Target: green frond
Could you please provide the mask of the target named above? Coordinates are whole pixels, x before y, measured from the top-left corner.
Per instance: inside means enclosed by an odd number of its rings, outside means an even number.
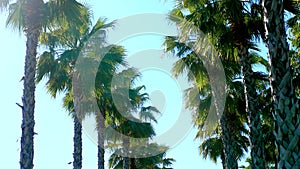
[[[47,17],[48,15],[47,21],[48,23],[52,23],[55,22],[59,24],[61,23],[70,22],[76,23],[78,25],[84,24],[87,21],[83,20],[86,18],[82,18],[81,14],[84,7],[83,5],[79,3],[75,0],[49,0],[49,1],[45,3],[46,9],[45,13]]]
[[[90,33],[92,35],[96,32],[100,30],[100,29],[105,30],[109,28],[114,28],[115,21],[108,23],[106,23],[107,19],[103,18],[99,18],[96,23],[91,30]],[[102,36],[106,36],[105,32],[103,32],[104,35]]]
[[[257,53],[255,52],[250,52],[250,60],[251,64],[259,64],[263,66],[264,66],[264,69],[265,67],[268,72],[269,70],[269,64],[267,60],[263,57]]]
[[[96,23],[91,29],[90,31],[86,31],[84,35],[81,40],[81,44],[83,44],[87,42],[92,40],[95,42],[92,42],[97,44],[98,47],[99,45],[102,46],[106,43],[105,40],[106,36],[106,32],[109,28],[113,28],[115,22],[114,21],[109,23],[105,23],[106,21],[106,19],[99,18]]]
[[[169,168],[175,160],[172,158],[168,158],[167,159],[165,151],[169,148],[153,143],[143,143],[142,145],[146,144],[145,146],[137,145],[139,143],[135,143],[131,145],[131,148],[135,151],[131,153],[134,154],[140,154],[146,156],[147,156],[147,152],[164,152],[154,156],[139,158],[133,158],[134,161],[137,168],[142,169],[140,168],[147,169],[171,169],[173,168]],[[114,153],[110,156],[109,160],[109,164],[110,168],[117,169],[122,169],[122,167],[123,161],[124,158],[120,155],[123,150],[121,147],[120,149],[116,149]]]
[[[297,0],[284,0],[283,2],[284,8],[285,10],[295,15],[300,13],[299,5],[299,1]]]
[[[45,51],[42,55],[38,57],[37,70],[36,81],[39,83],[44,77],[48,78],[49,77],[52,70],[55,65],[55,59],[53,55],[49,52]]]
[[[182,12],[179,8],[174,8],[169,14],[169,20],[174,21],[174,22],[178,21],[178,18],[184,18],[184,16]]]
[[[215,138],[208,138],[203,141],[199,147],[199,151],[200,153],[203,157],[205,160],[208,156],[214,163],[217,163],[217,159],[220,158],[223,152],[223,144],[221,138],[217,138],[217,137]]]
[[[71,115],[75,115],[71,112],[75,112],[73,99],[73,95],[72,92],[67,92],[69,93],[66,93],[63,99],[63,106]]]
[[[25,26],[24,15],[24,13],[22,5],[23,5],[21,1],[17,1],[17,2],[10,5],[9,6],[9,13],[8,17],[6,21],[6,24],[7,26],[12,28],[13,29],[17,29],[18,31],[22,31]]]
[[[155,119],[154,113],[160,113],[160,111],[156,108],[152,106],[147,106],[149,107],[142,107],[140,113],[139,112],[140,119],[142,119],[148,121],[148,120],[152,121],[157,122],[156,117]]]
[[[126,120],[119,125],[114,128],[118,132],[131,137],[138,138],[148,138],[153,136],[154,134],[155,136],[155,132],[151,124],[149,123],[143,123],[135,122],[130,120]]]

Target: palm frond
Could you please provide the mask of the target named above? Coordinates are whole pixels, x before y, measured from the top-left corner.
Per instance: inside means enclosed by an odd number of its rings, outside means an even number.
[[[77,25],[81,25],[85,23],[87,21],[83,20],[86,18],[82,18],[82,11],[84,7],[84,6],[75,0],[51,0],[45,3],[46,8],[46,16],[48,16],[47,21],[48,19],[48,23],[52,23],[55,22],[59,24],[61,23],[69,22],[77,23]]]
[[[14,29],[17,29],[18,31],[22,31],[23,28],[25,28],[24,13],[22,5],[23,7],[23,5],[21,1],[17,1],[17,2],[10,5],[9,8],[9,13],[8,17],[6,21],[6,25]]]

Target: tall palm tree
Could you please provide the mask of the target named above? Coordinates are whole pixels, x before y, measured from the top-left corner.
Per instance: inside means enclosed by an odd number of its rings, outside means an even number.
[[[185,7],[179,7],[179,9],[176,9],[172,12],[178,17],[184,18],[188,21],[192,23],[196,26],[200,28],[200,30],[204,32],[204,34],[208,34],[210,38],[214,41],[213,44],[217,43],[216,37],[220,36],[223,31],[228,31],[225,25],[221,22],[212,19],[215,17],[209,17],[216,15],[217,10],[213,9],[213,4],[209,2],[206,3],[202,0],[201,3],[192,4],[184,3]],[[196,84],[199,89],[204,91],[210,88],[207,73],[205,67],[201,61],[200,57],[195,53],[193,53],[193,49],[189,48],[186,44],[181,44],[177,38],[167,46],[167,50],[174,50],[177,54],[177,56],[182,57],[186,65],[188,65],[188,70],[192,71],[196,78]],[[238,167],[236,155],[232,146],[235,142],[231,136],[231,133],[234,133],[234,131],[229,131],[233,129],[227,122],[226,117],[229,113],[224,112],[221,118],[220,122],[220,126],[222,134],[222,141],[224,142],[223,147],[224,145],[225,163],[227,168],[236,168]],[[224,59],[227,56],[232,56],[233,54],[232,50],[228,50],[228,52],[222,52],[221,48],[219,48],[219,54],[223,55]],[[190,10],[190,14],[185,16],[181,11],[182,8]],[[229,82],[233,76],[227,74]],[[230,63],[236,62],[233,56]],[[224,44],[223,49],[225,45],[230,46],[229,44]],[[232,75],[232,70],[228,72]],[[193,58],[195,62],[191,62]],[[194,80],[193,77],[189,79]],[[182,32],[186,32],[183,29]]]
[[[74,142],[73,165],[73,169],[78,169],[82,168],[82,127],[81,123],[88,111],[83,108],[81,109],[75,109],[74,86],[72,79],[76,73],[75,64],[83,48],[87,43],[92,44],[94,40],[99,41],[99,38],[93,38],[96,37],[101,37],[100,39],[100,43],[104,43],[105,39],[101,39],[105,37],[105,29],[111,27],[113,23],[105,24],[105,20],[99,19],[93,27],[90,27],[90,16],[89,12],[86,8],[85,11],[81,11],[84,19],[86,20],[85,24],[77,25],[64,22],[60,24],[65,26],[61,28],[53,27],[47,32],[43,33],[40,39],[42,44],[48,46],[49,51],[45,51],[39,58],[37,73],[37,81],[39,82],[44,78],[48,78],[46,85],[50,94],[55,97],[58,92],[65,92],[64,102],[64,106],[70,113],[74,119]],[[124,48],[117,46],[110,46],[101,50],[107,51],[105,56],[100,55],[106,52],[94,53],[95,58],[86,58],[84,61],[89,65],[97,63],[95,59],[103,58],[98,71],[102,78],[107,80],[107,76],[111,78],[111,72],[115,70],[115,66],[120,63],[124,62]],[[88,77],[93,76],[94,67],[91,69],[86,69],[85,72]],[[95,88],[99,88],[104,84],[97,80]],[[88,102],[90,98],[79,100],[83,103]],[[103,161],[105,160],[103,156],[99,157],[99,161]],[[77,98],[85,98],[83,97],[77,96]],[[99,164],[99,166],[104,166],[104,161],[103,165]],[[97,47],[101,46],[99,43]],[[79,78],[84,76],[82,74]]]
[[[79,21],[80,19],[78,16],[80,8],[82,8],[82,5],[76,1],[67,1],[63,0],[51,1],[44,3],[43,0],[18,0],[12,4],[9,0],[0,0],[0,8],[5,9],[9,6],[9,15],[7,20],[7,24],[13,27],[24,31],[26,38],[26,49],[24,73],[24,87],[22,100],[23,104],[22,109],[22,126],[21,124],[22,132],[21,141],[20,164],[21,169],[33,169],[34,147],[34,127],[35,123],[34,119],[35,99],[35,82],[36,64],[36,60],[38,41],[39,36],[43,26],[59,20],[63,17],[64,19],[71,20],[75,20]]]
[[[292,72],[289,49],[285,27],[284,12],[286,8],[289,12],[296,13],[300,11],[292,6],[297,1],[287,0],[283,1],[283,0],[274,1],[270,0],[263,0],[262,4],[264,11],[264,16],[268,53],[270,68],[270,83],[272,95],[274,119],[275,119],[275,135],[278,154],[278,168],[300,168],[300,153],[299,130],[300,124],[299,101],[295,94],[295,89],[292,82]]]
[[[201,1],[201,3],[193,4],[189,1],[184,4],[187,9],[190,3],[191,6],[190,14],[185,17],[196,24],[200,29],[209,34],[212,34],[218,38],[216,48],[221,48],[224,52],[224,47],[230,47],[231,51],[226,48],[222,58],[225,65],[225,58],[236,50],[240,58],[240,65],[248,70],[244,69],[244,80],[246,76],[248,81],[247,85],[251,87],[251,92],[245,91],[245,96],[249,95],[253,98],[256,98],[256,91],[254,83],[261,78],[259,72],[253,72],[251,66],[254,60],[263,60],[254,55],[249,53],[248,51],[251,46],[250,38],[254,35],[256,36],[262,32],[262,22],[260,18],[256,18],[257,12],[258,8],[256,4],[252,4],[254,10],[249,13],[243,14],[244,6],[238,1],[231,2],[229,1],[222,1],[214,3]],[[260,158],[264,156],[262,140],[262,134],[260,129],[261,121],[258,106],[253,107],[258,104],[257,100],[254,105],[251,101],[252,111],[256,113],[249,114],[249,107],[248,110],[248,118],[252,119],[249,124],[252,131],[250,133],[250,141],[252,140],[254,147],[252,152],[253,161],[257,161],[257,163],[252,163],[253,167],[264,168],[264,158]],[[169,43],[167,47],[168,51],[176,46],[179,58],[186,56],[186,65],[191,65],[193,57],[188,57],[193,54],[186,52],[190,50],[187,46],[181,45],[175,41],[175,43]],[[224,118],[221,122],[225,125],[229,120],[224,120],[228,114],[225,110],[224,114]],[[197,66],[189,66],[189,70],[195,72],[200,70],[198,66],[198,70],[195,69]],[[232,161],[229,168],[236,168],[237,164],[233,160],[229,160]],[[217,26],[218,21],[214,21],[214,17],[224,21],[225,22]],[[173,12],[178,16],[183,16],[180,11],[175,9]],[[233,70],[228,70],[224,66],[227,77]],[[237,32],[237,30],[241,30],[241,26],[244,26],[244,32]],[[231,19],[231,26],[228,26],[225,21],[230,21]],[[228,78],[229,83],[236,74]],[[222,136],[224,141],[231,138],[229,134],[226,139]],[[223,10],[230,11],[228,15],[226,12],[219,12]],[[228,68],[234,66],[237,63],[231,64]],[[198,59],[194,59],[195,63],[199,63]],[[253,130],[252,127],[255,122],[255,127]],[[232,38],[234,34],[237,38]],[[256,17],[251,18],[252,14]],[[203,88],[203,85],[197,85],[199,86]],[[256,133],[258,135],[253,135],[252,133]],[[212,28],[208,27],[213,24]],[[250,72],[251,76],[247,76]],[[194,73],[197,78],[197,73]],[[232,144],[228,141],[227,144]],[[224,153],[228,156],[229,153]],[[233,12],[231,8],[235,9]],[[196,20],[197,17],[201,19]],[[236,58],[234,55],[232,59]],[[226,151],[229,152],[230,148]],[[243,21],[247,19],[247,22]],[[227,158],[228,160],[233,158]],[[223,146],[228,147],[228,145]],[[247,57],[247,59],[243,58]],[[258,153],[254,152],[258,151]]]
[[[115,130],[122,134],[121,140],[122,144],[123,160],[123,169],[129,169],[130,165],[134,165],[134,161],[131,157],[130,159],[129,148],[131,148],[132,141],[130,137],[139,138],[146,138],[151,137],[155,134],[151,124],[139,120],[134,117],[133,113],[137,112],[140,117],[145,120],[152,120],[156,121],[152,113],[159,111],[153,107],[142,107],[143,105],[149,98],[147,93],[141,93],[145,86],[134,87],[135,79],[140,75],[133,69],[127,69],[117,74],[116,79],[114,82],[114,88],[112,92],[118,99],[113,101],[118,107],[117,112],[113,112],[114,119],[112,122]],[[122,116],[119,115],[122,114]]]
[[[105,129],[106,131],[105,121],[109,120],[111,117],[116,115],[117,110],[114,106],[114,101],[111,94],[112,86],[112,81],[113,77],[117,74],[118,69],[122,66],[123,68],[127,66],[124,58],[125,54],[125,50],[119,46],[110,46],[109,51],[102,60],[99,66],[96,77],[95,81],[96,85],[95,86],[95,90],[98,106],[95,112],[96,122],[96,126],[98,137],[98,169],[104,169],[104,164],[105,142]]]
[[[222,161],[223,168],[228,168],[227,162],[225,158],[225,150],[224,143],[222,134],[225,134],[218,127],[211,132],[211,133],[204,130],[205,121],[209,112],[211,101],[212,95],[208,88],[201,90],[198,94],[192,89],[187,92],[186,99],[187,104],[188,108],[193,109],[197,111],[194,118],[195,125],[197,126],[199,130],[196,137],[203,141],[199,147],[200,152],[204,158],[210,157],[215,163],[218,157],[220,157]],[[239,160],[244,156],[244,152],[247,152],[249,144],[248,139],[245,135],[247,135],[247,130],[244,125],[246,121],[246,114],[244,108],[244,99],[242,94],[243,86],[241,82],[238,81],[234,82],[228,82],[230,87],[226,100],[226,104],[224,110],[224,114],[227,114],[222,118],[227,121],[228,127],[230,132],[227,137],[231,138],[233,142],[230,145],[232,153],[237,160]],[[195,98],[201,98],[199,105],[192,104]]]
[[[244,88],[246,105],[246,109],[248,116],[248,122],[250,130],[249,136],[251,145],[251,156],[254,162],[252,168],[264,168],[265,164],[264,157],[264,147],[262,139],[261,126],[261,119],[256,106],[258,103],[256,90],[254,85],[256,73],[253,72],[250,60],[252,55],[249,54],[249,49],[251,48],[255,49],[251,41],[254,37],[258,37],[259,33],[263,35],[263,27],[262,20],[259,15],[260,10],[257,4],[233,0],[219,1],[206,1],[204,0],[199,2],[189,1],[183,1],[183,8],[190,8],[190,15],[186,16],[186,18],[191,20],[197,26],[205,33],[212,34],[212,36],[219,37],[220,40],[215,44],[225,46],[231,45],[231,49],[238,54],[244,84]],[[226,120],[221,120],[225,127]],[[199,21],[193,21],[196,17]],[[247,10],[250,6],[251,11]],[[219,24],[221,19],[221,24]]]
[[[74,107],[73,97],[71,93],[66,93],[65,97],[63,99],[63,105],[67,110],[72,117],[73,119],[74,124],[73,129],[74,127],[73,145],[74,150],[73,151],[73,169],[81,169],[82,167],[82,123],[83,117],[78,117],[80,116],[76,115]]]
[[[243,79],[245,98],[246,107],[246,111],[248,116],[249,136],[251,153],[252,165],[252,169],[258,168],[258,169],[267,167],[265,165],[263,138],[261,116],[258,112],[257,105],[259,104],[258,101],[257,90],[255,85],[256,77],[255,79],[256,74],[252,69],[251,56],[248,49],[255,49],[255,47],[251,41],[253,38],[258,38],[260,33],[263,37],[264,35],[262,18],[259,15],[260,10],[256,8],[258,8],[258,4],[253,3],[253,4],[235,0],[233,1],[228,0],[223,3],[224,10],[229,12],[225,14],[228,19],[230,23],[230,34],[235,47],[236,47],[238,52],[239,60],[241,67],[241,72]],[[251,10],[251,11],[246,10],[249,5]]]
[[[270,101],[265,98],[270,98],[270,90],[266,90],[264,86],[268,86],[268,81],[257,81],[255,85],[260,87],[256,88],[258,89],[260,94],[258,99],[260,100],[259,105],[255,105],[258,107],[263,120],[262,130],[263,134],[263,139],[266,151],[265,152],[266,168],[271,168],[275,165],[276,167],[275,148],[274,141],[275,139],[272,133],[273,129],[273,122],[272,117],[270,113]],[[222,140],[220,135],[222,134],[218,129],[211,135],[206,136],[199,130],[197,137],[203,140],[203,141],[199,147],[200,152],[205,159],[208,157],[215,163],[219,157],[220,158],[224,169],[226,167],[225,160],[225,156],[223,150]],[[244,100],[237,100],[236,98],[244,99],[245,98],[241,95],[243,90],[243,84],[239,81],[235,81],[233,84],[235,87],[230,90],[230,95],[236,97],[228,97],[227,100],[226,106],[231,107],[227,109],[238,111],[236,113],[246,117],[245,113],[239,113],[245,111],[244,107],[240,105],[244,105]],[[245,119],[243,123],[239,123],[236,119],[234,126],[242,131],[242,135],[238,135],[235,133],[235,137],[239,146],[237,147],[236,151],[239,159],[244,155],[243,151],[247,151],[249,145],[247,143],[247,138],[243,135],[247,134],[247,130],[243,126],[246,120]],[[203,114],[207,114],[206,112],[208,108],[210,103],[208,103],[210,98],[207,98],[208,100],[201,100],[200,104],[198,107],[198,112],[199,112],[195,118],[198,124],[203,124],[204,119]],[[187,95],[187,101],[192,100],[193,94]],[[252,158],[249,158],[251,166],[253,162]],[[188,104],[193,107],[198,105]],[[242,120],[247,118],[242,116]],[[261,84],[256,84],[259,82]],[[248,168],[253,168],[249,166]],[[264,75],[265,77],[268,75]]]
[[[157,168],[160,164],[164,168],[171,164],[172,159],[162,159],[164,153],[158,155],[152,156],[153,153],[166,151],[167,147],[162,147],[155,144],[148,143],[149,139],[156,134],[150,122],[156,122],[154,115],[154,113],[160,113],[155,107],[150,106],[144,107],[144,104],[149,100],[148,93],[141,93],[145,86],[135,86],[135,80],[139,77],[139,73],[135,69],[129,68],[122,71],[116,75],[113,87],[112,94],[118,99],[114,100],[115,107],[117,104],[118,110],[109,116],[114,118],[108,125],[112,126],[117,132],[123,135],[120,137],[115,136],[116,132],[108,132],[108,141],[115,153],[111,157],[111,168],[135,169],[136,168]],[[139,119],[135,118],[139,115]],[[138,140],[134,139],[136,138],[141,138]],[[140,158],[142,157],[147,157],[148,158]]]

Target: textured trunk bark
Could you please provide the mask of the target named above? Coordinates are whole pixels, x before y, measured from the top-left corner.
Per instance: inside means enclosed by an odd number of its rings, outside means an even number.
[[[82,167],[82,127],[81,123],[84,115],[84,111],[82,107],[82,103],[84,103],[79,99],[82,98],[82,82],[80,81],[79,74],[77,71],[75,71],[73,76],[72,81],[73,99],[75,112],[73,113],[77,113],[74,116],[74,137],[73,139],[74,143],[73,162],[73,169],[81,169]]]
[[[214,76],[217,74],[224,73],[219,66],[219,65],[223,64],[221,63],[216,62],[214,66],[213,62],[214,63],[212,60],[209,62],[207,62],[207,66],[208,72],[210,72],[209,76],[210,78],[210,84],[214,84],[215,85],[211,85],[212,88],[213,102],[215,109],[216,112],[219,119],[218,121],[220,125],[221,132],[222,137],[224,156],[224,163],[226,168],[224,169],[237,169],[238,167],[237,159],[235,153],[233,144],[235,143],[231,134],[230,127],[228,123],[229,118],[227,118],[228,112],[224,111],[225,104],[225,100],[224,102],[221,101],[226,99],[226,89],[222,89],[223,85],[224,87],[226,86],[226,82],[225,75],[224,75],[223,79],[218,79],[223,76],[222,75],[218,76]],[[218,87],[216,84],[219,84]]]
[[[26,43],[26,51],[24,73],[24,84],[22,103],[23,101],[22,116],[22,123],[21,127],[22,131],[21,141],[20,164],[20,169],[32,169],[34,165],[33,166],[34,150],[34,127],[35,123],[34,119],[35,99],[35,87],[36,59],[38,42],[39,34],[40,36],[41,25],[39,21],[40,11],[39,9],[42,7],[43,1],[39,0],[34,0],[30,1],[24,1],[23,7],[24,13],[25,27],[25,31],[27,40]]]
[[[234,137],[232,133],[234,133],[231,129],[230,125],[228,122],[233,119],[231,119],[228,117],[228,113],[229,112],[225,111],[222,116],[220,120],[221,131],[222,133],[222,140],[224,148],[225,162],[226,163],[225,167],[227,167],[224,169],[238,169],[237,156],[235,152],[235,148],[234,148],[236,143],[235,142]]]
[[[73,140],[74,144],[73,161],[73,169],[81,169],[82,167],[82,127],[80,119],[75,115],[74,118],[74,135]]]
[[[105,137],[104,139],[105,123],[104,116],[99,114],[100,113],[97,113],[96,118],[97,125],[98,139],[98,169],[104,169],[105,167],[104,155],[105,155],[104,143],[105,139],[104,141]]]
[[[221,161],[223,169],[226,169],[227,168],[226,163],[224,152],[224,150],[221,154]]]
[[[130,145],[130,141],[128,137],[123,137],[123,147],[124,151],[123,164],[123,169],[129,169],[130,167],[130,158],[128,156],[128,152],[129,154],[128,150]]]
[[[21,169],[33,169],[34,145],[34,127],[35,123],[34,119],[35,99],[35,82],[36,60],[36,53],[38,41],[39,33],[38,29],[35,31],[31,31],[26,33],[27,40],[26,44],[27,48],[26,50],[25,67],[24,83],[23,96],[22,100],[23,102],[22,117],[22,121],[21,130],[22,128],[21,144],[20,163]]]
[[[258,97],[256,92],[255,83],[255,79],[253,73],[252,66],[251,68],[250,58],[248,50],[248,47],[241,45],[238,50],[243,77],[244,90],[246,106],[247,118],[248,116],[249,136],[250,141],[251,157],[252,161],[251,166],[252,169],[264,169],[266,168],[265,163],[266,165],[265,160],[264,155],[265,157],[262,130],[262,126],[260,116],[260,114],[257,109],[258,101]]]
[[[299,138],[300,132],[300,117],[298,100],[296,98],[294,88],[292,82],[292,73],[290,65],[289,50],[286,35],[284,16],[283,0],[263,0],[264,17],[267,41],[270,69],[270,79],[275,123],[275,135],[278,154],[278,168],[289,169],[291,168],[296,169],[300,168],[300,142]]]
[[[81,122],[77,116],[74,116],[74,135],[73,140],[74,144],[73,161],[73,169],[81,169],[82,167],[82,127]]]
[[[135,162],[135,158],[130,158],[130,169],[137,169]]]

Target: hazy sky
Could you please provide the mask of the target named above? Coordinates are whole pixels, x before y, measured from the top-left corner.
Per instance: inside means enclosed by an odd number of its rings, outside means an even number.
[[[1,151],[0,156],[2,168],[19,168],[19,159],[21,128],[21,109],[14,103],[21,103],[23,84],[19,81],[23,75],[23,71],[25,51],[25,39],[23,35],[4,27],[7,15],[1,14],[0,19],[0,41],[2,62],[0,62],[1,85],[0,92],[2,95],[0,103],[1,105],[0,132],[3,133],[0,146]],[[44,83],[39,83],[36,90],[35,131],[39,134],[35,136],[35,151],[34,164],[36,169],[50,169],[54,168],[63,169],[69,169],[73,166],[66,163],[72,161],[73,143],[73,123],[71,118],[68,114],[62,107],[62,94],[55,99],[51,98],[47,93]],[[166,72],[158,70],[146,70],[142,73],[143,77],[140,83],[145,84],[149,93],[154,97],[161,97],[162,110],[164,110],[160,116],[156,130],[160,134],[168,130],[174,124],[178,117],[180,106],[180,94],[176,88],[176,83],[172,77]],[[95,20],[100,17],[107,18],[109,21],[122,18],[136,14],[151,13],[166,13],[172,9],[175,2],[171,1],[147,0],[111,0],[107,1],[99,0],[86,1],[91,6]],[[215,169],[221,168],[220,160],[217,165],[209,160],[205,160],[200,157],[198,149],[199,141],[194,141],[195,130],[192,130],[184,139],[173,148],[167,152],[167,156],[176,159],[173,168],[178,169],[192,168]],[[152,49],[161,50],[163,36],[156,35],[142,34],[125,40],[121,43],[127,49],[129,58],[137,52]],[[97,165],[97,146],[88,134],[83,134],[83,169],[95,169]],[[147,23],[146,19],[145,23],[141,22],[134,23],[131,27],[138,27]]]

